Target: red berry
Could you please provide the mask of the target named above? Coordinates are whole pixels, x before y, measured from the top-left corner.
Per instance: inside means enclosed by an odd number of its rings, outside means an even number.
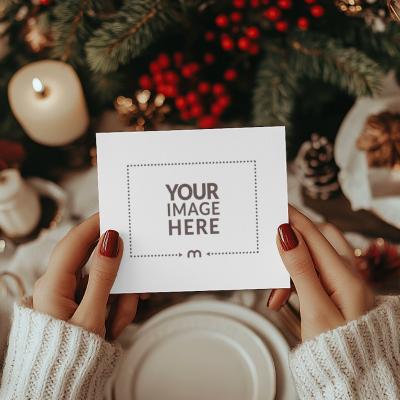
[[[285,9],[286,10],[291,8],[292,6],[292,0],[278,0],[278,5],[281,9]]]
[[[177,90],[175,86],[168,84],[166,86],[165,84],[162,93],[167,97],[176,97],[177,93]]]
[[[190,92],[188,92],[186,96],[186,99],[190,104],[194,104],[198,102],[198,96],[196,92],[192,91]]]
[[[220,96],[217,102],[220,106],[221,107],[224,109],[230,105],[231,101],[230,97],[226,95]]]
[[[233,0],[233,6],[236,8],[244,8],[246,5],[246,0]]]
[[[265,10],[263,14],[267,19],[271,21],[275,21],[279,19],[281,15],[281,11],[276,7],[272,6],[273,7],[270,7],[266,10]]]
[[[206,41],[211,42],[211,41],[215,40],[215,33],[212,31],[207,31],[204,36]]]
[[[215,96],[219,96],[225,93],[225,86],[223,84],[219,83],[215,83],[213,86],[213,89],[212,89]]]
[[[299,19],[298,17],[297,24],[298,28],[302,30],[307,30],[309,27],[309,22],[308,18],[304,17],[300,17]]]
[[[158,72],[160,72],[160,68],[159,64],[156,61],[152,61],[149,66],[150,71],[154,74]]]
[[[165,94],[165,87],[166,87],[162,82],[161,84],[157,84],[156,87],[156,92],[158,93]]]
[[[228,81],[232,81],[236,79],[237,77],[237,72],[236,70],[231,68],[232,69],[227,69],[224,74],[224,79]]]
[[[260,36],[260,32],[258,28],[254,26],[251,26],[246,28],[246,35],[251,39],[256,39]]]
[[[305,3],[310,4],[314,4],[317,0],[304,0]]]
[[[173,56],[173,58],[174,62],[177,67],[180,67],[183,61],[183,53],[181,52],[175,52]]]
[[[183,66],[181,70],[182,75],[186,78],[190,78],[199,70],[199,66],[197,63],[191,62],[193,63],[189,63]]]
[[[160,53],[158,57],[158,65],[163,69],[168,68],[170,64],[170,59],[168,55],[164,53]]]
[[[234,42],[230,36],[224,35],[221,39],[221,47],[226,51],[232,51],[234,48]]]
[[[324,7],[323,7],[320,5],[315,5],[310,8],[310,12],[313,17],[318,18],[322,17],[324,15],[325,11]]]
[[[215,127],[217,123],[217,119],[213,116],[212,115],[208,115],[201,118],[198,123],[199,127],[203,129],[206,129]]]
[[[186,106],[186,101],[184,97],[182,96],[180,96],[175,99],[175,106],[180,110],[184,109]]]
[[[189,65],[184,65],[181,70],[182,76],[188,79],[189,78],[192,76],[192,70]]]
[[[250,0],[250,6],[253,8],[259,7],[260,3],[260,1],[258,0]]]
[[[218,116],[222,114],[224,110],[218,103],[215,103],[211,105],[211,109],[210,109],[212,114]]]
[[[177,84],[179,81],[179,79],[178,74],[171,70],[169,70],[164,73],[164,80],[169,83],[173,84]]]
[[[182,111],[180,115],[182,120],[186,121],[190,119],[191,117],[190,113],[187,111]]]
[[[215,22],[216,25],[221,28],[226,28],[229,24],[229,20],[227,16],[223,14],[221,14],[216,17]]]
[[[252,43],[250,46],[249,51],[248,49],[249,54],[254,55],[255,55],[259,54],[260,50],[260,46],[256,43]]]
[[[215,61],[215,56],[211,53],[205,53],[204,56],[204,62],[209,65],[214,63]]]
[[[48,6],[49,5],[51,1],[49,0],[41,0],[39,1],[40,5],[44,6]]]
[[[246,37],[240,37],[238,41],[238,47],[240,50],[247,51],[249,49],[250,45],[250,40]]]
[[[192,117],[194,118],[198,118],[202,116],[203,114],[203,109],[201,105],[199,104],[195,104],[191,107],[190,112]]]
[[[194,74],[198,72],[200,68],[199,64],[196,62],[192,62],[188,64],[188,65],[191,70],[192,74]]]
[[[199,93],[204,94],[210,93],[209,92],[211,88],[209,83],[204,81],[203,81],[198,84],[198,89]]]
[[[237,23],[241,21],[242,19],[242,14],[239,12],[236,11],[231,13],[230,18],[232,22]]]
[[[147,89],[147,90],[151,89],[153,84],[152,80],[149,75],[141,75],[139,79],[139,86],[143,89]]]
[[[161,72],[154,74],[154,78],[153,76],[154,82],[157,84],[155,85],[159,85],[163,83],[164,81],[163,74]]]
[[[287,22],[283,20],[276,22],[275,27],[275,29],[279,32],[286,32],[288,30],[289,26]]]

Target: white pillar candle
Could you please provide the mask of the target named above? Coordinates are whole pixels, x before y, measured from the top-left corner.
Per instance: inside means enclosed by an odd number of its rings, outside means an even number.
[[[40,220],[41,210],[38,194],[22,178],[18,170],[14,169],[7,169],[0,172],[0,229],[8,236],[12,238],[22,237],[32,232]]]
[[[71,66],[60,61],[44,60],[26,65],[16,72],[9,82],[8,95],[11,108],[15,116],[26,132],[34,141],[47,146],[61,146],[71,143],[85,133],[89,124],[89,117],[82,87],[77,74]]]

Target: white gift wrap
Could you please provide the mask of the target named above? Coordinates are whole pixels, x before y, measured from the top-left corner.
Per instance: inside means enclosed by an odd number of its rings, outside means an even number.
[[[41,209],[38,195],[21,177],[18,170],[12,169],[8,169],[0,172],[0,229],[8,236],[12,238],[22,237],[30,233],[37,225],[39,221],[41,213]]]
[[[364,127],[365,123],[369,116],[386,111],[400,113],[400,93],[385,97],[371,98],[359,98],[344,119],[337,135],[335,145],[335,161],[340,168],[339,179],[342,190],[351,203],[352,209],[356,211],[362,209],[371,210],[384,221],[400,229],[400,174],[398,170],[392,170],[388,168],[370,168],[367,162],[366,153],[357,148],[356,142]]]

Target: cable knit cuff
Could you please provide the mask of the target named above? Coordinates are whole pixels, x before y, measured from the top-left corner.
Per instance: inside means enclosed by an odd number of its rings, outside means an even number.
[[[14,309],[14,317],[9,339],[9,345],[3,373],[0,394],[0,399],[97,399],[102,397],[105,383],[112,373],[117,363],[121,350],[118,346],[107,342],[97,335],[86,331],[78,327],[44,314],[39,313],[29,308],[15,304]]]
[[[290,365],[300,398],[308,399],[400,399],[400,297],[388,296],[378,298],[378,306],[367,314],[359,319],[336,329],[322,334],[296,348],[290,355]]]

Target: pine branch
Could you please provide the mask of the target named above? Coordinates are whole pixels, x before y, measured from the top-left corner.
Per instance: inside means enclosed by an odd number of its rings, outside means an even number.
[[[287,62],[286,53],[277,51],[273,52],[269,51],[261,62],[258,69],[253,97],[253,121],[256,126],[268,126],[285,125],[287,132],[290,131],[290,117],[293,110],[293,104],[297,85],[296,78],[292,73]]]
[[[360,50],[352,47],[345,47],[338,41],[319,34],[308,33],[295,38],[289,38],[289,44],[292,50],[290,53],[290,65],[297,75],[325,82],[338,87],[352,96],[360,96],[371,95],[379,91],[383,76],[383,72],[379,65]]]
[[[368,26],[354,32],[354,38],[352,44],[357,43],[357,47],[362,50],[378,63],[381,67],[387,71],[395,67],[399,68],[400,64],[400,32],[398,24],[394,23],[390,23],[383,32],[373,32]],[[347,41],[347,34],[343,40]]]
[[[102,5],[103,1],[85,0],[60,0],[54,8],[52,13],[54,21],[53,23],[54,41],[52,52],[53,57],[66,61],[80,63],[85,59],[83,46],[90,37],[92,30],[92,18],[94,21],[95,13]]]
[[[166,28],[175,24],[177,19],[178,3],[172,0],[137,0],[133,1],[128,1],[113,18],[104,23],[100,28],[95,31],[93,36],[86,45],[87,60],[92,70],[105,73],[116,70],[120,64],[126,64],[132,59],[138,56],[154,42]]]

